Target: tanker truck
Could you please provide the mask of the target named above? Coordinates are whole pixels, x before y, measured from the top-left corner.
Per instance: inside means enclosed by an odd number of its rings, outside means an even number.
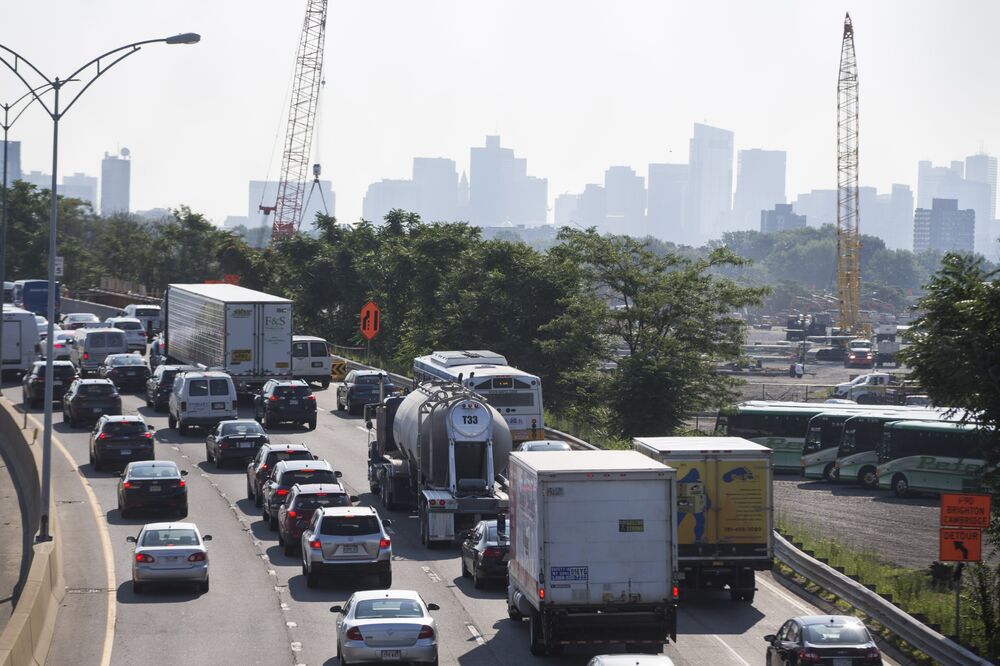
[[[427,547],[453,542],[457,533],[483,519],[494,517],[508,508],[508,501],[495,482],[496,475],[505,469],[511,449],[511,432],[503,417],[479,395],[454,383],[433,381],[420,384],[406,397],[388,397],[375,407],[375,435],[369,446],[369,481],[372,492],[380,496],[385,507],[416,507],[419,513],[421,541]],[[366,424],[372,428],[370,417]]]

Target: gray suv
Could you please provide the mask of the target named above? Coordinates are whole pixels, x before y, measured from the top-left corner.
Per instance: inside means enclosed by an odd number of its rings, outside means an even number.
[[[302,569],[309,588],[317,588],[321,576],[325,574],[339,576],[378,575],[380,587],[388,589],[392,585],[391,562],[392,552],[390,539],[384,527],[392,524],[390,520],[381,520],[374,508],[362,506],[349,507],[323,507],[316,510],[308,526],[301,535]]]

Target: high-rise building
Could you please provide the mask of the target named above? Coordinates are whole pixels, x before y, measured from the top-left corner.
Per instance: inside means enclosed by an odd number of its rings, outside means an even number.
[[[22,179],[21,158],[21,141],[8,141],[6,146],[8,158],[7,179],[8,184],[12,183],[16,180]],[[3,169],[4,159],[3,142],[0,140],[0,169]]]
[[[585,228],[596,227],[600,231],[602,230],[607,218],[607,206],[605,189],[601,185],[588,184],[579,196],[576,221],[579,226]]]
[[[888,216],[890,221],[888,234],[882,237],[889,249],[909,249],[907,229],[914,214],[914,196],[909,186],[904,184],[892,184],[889,199],[889,207]]]
[[[602,230],[608,233],[638,237],[645,237],[648,233],[645,221],[646,195],[644,178],[636,173],[632,168],[625,166],[611,166],[605,173],[606,220]]]
[[[579,202],[579,195],[565,193],[557,196],[554,203],[554,223],[556,227],[569,226],[578,221],[577,217]]]
[[[996,217],[997,173],[997,158],[983,153],[980,153],[966,158],[965,167],[966,180],[985,185],[989,195],[989,206],[982,217],[977,210],[976,239],[976,250],[984,255],[991,261],[996,261],[1000,252],[1000,247],[997,243],[1000,235],[1000,226]]]
[[[681,239],[685,213],[685,198],[688,181],[689,169],[687,164],[649,164],[648,169],[647,220],[647,229],[649,234],[662,240],[676,241]]]
[[[22,172],[21,177],[22,181],[32,184],[39,190],[47,190],[51,188],[51,182],[52,178],[51,174],[47,174],[39,171]]]
[[[838,190],[818,190],[814,189],[807,193],[800,193],[793,203],[793,207],[796,212],[806,216],[809,226],[820,227],[828,224],[836,226],[837,222],[837,208]]]
[[[412,174],[414,205],[413,211],[419,214],[424,221],[455,222],[458,203],[458,176],[455,161],[444,158],[431,158],[415,157],[413,161],[413,169]]]
[[[275,205],[279,185],[278,181],[261,181],[251,180],[248,185],[248,206],[247,211],[248,229],[273,225],[274,213],[267,214],[260,210],[261,206],[271,207]],[[303,194],[303,203],[304,211],[302,216],[300,230],[307,233],[312,228],[316,215],[320,213],[331,216],[335,216],[335,194],[332,189],[332,182],[327,180],[320,180],[318,188],[314,189],[312,182],[306,184]]]
[[[729,230],[732,207],[733,169],[733,155],[734,133],[727,130],[696,123],[689,149],[689,183],[686,201],[688,223],[686,229],[694,238],[682,238],[681,242],[700,244],[710,239],[720,237],[722,233]]]
[[[956,199],[936,199],[932,200],[931,209],[917,207],[914,217],[913,251],[919,253],[927,250],[973,252],[975,236],[975,209],[960,210]]]
[[[972,156],[973,175],[966,172],[967,162],[952,161],[948,167],[934,167],[930,161],[920,161],[918,167],[918,207],[925,209],[931,209],[933,199],[957,199],[959,209],[974,209],[977,223],[976,251],[986,254],[995,254],[995,239],[989,238],[993,231],[993,218],[995,207],[995,167],[991,184],[989,159],[979,160]]]
[[[98,178],[77,172],[72,175],[64,176],[61,184],[58,189],[58,194],[66,198],[72,198],[81,200],[90,204],[92,208],[95,208],[97,203],[97,196]]]
[[[547,180],[528,178],[526,159],[514,157],[513,150],[500,147],[500,136],[486,136],[486,146],[470,148],[470,221],[477,226],[500,226],[514,224],[540,224],[545,222],[547,217],[546,198],[538,197],[542,190],[547,190]]]
[[[457,197],[456,220],[467,222],[470,218],[470,185],[465,171],[463,171],[459,180],[457,192]]]
[[[386,214],[395,208],[410,212],[416,208],[416,197],[412,180],[406,179],[400,179],[394,180],[384,179],[378,182],[370,184],[363,201],[362,219],[377,225],[382,223]]]
[[[786,202],[785,184],[786,176],[786,151],[754,149],[738,151],[737,168],[737,181],[733,204],[732,229],[739,230],[753,229],[760,224],[762,212],[777,204]]]
[[[127,148],[121,150],[120,155],[112,155],[105,153],[102,163],[100,215],[112,215],[116,213],[128,213],[130,209],[130,154]]]
[[[793,205],[780,203],[775,205],[773,209],[769,210],[761,210],[760,215],[759,228],[762,233],[772,233],[806,227],[806,216],[793,213]]]

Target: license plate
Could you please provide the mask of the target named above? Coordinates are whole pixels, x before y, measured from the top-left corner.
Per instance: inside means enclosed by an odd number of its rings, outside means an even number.
[[[152,485],[148,488],[150,492],[161,492],[162,488],[160,485]]]
[[[344,545],[343,548],[344,553],[357,553],[358,549],[357,545]]]
[[[127,376],[134,376],[136,375],[136,371],[132,370],[127,370],[126,373]]]
[[[397,660],[401,659],[401,650],[381,650],[381,658],[384,659]]]
[[[291,399],[287,402],[291,405],[298,405],[299,403],[300,402],[296,399]]]
[[[121,455],[131,455],[132,452],[131,449],[121,449],[120,452]]]
[[[240,441],[242,442],[238,442],[238,448],[244,449],[247,448],[252,448],[254,443],[245,441]]]
[[[225,403],[223,402],[213,402],[212,405],[212,409],[217,410],[221,410],[225,409]]]
[[[833,666],[851,666],[852,659],[848,658],[833,658]]]
[[[92,409],[93,413],[99,414],[103,412],[103,408],[97,407],[93,408]]]
[[[174,562],[178,560],[180,556],[164,556],[161,558],[165,561],[170,562]]]

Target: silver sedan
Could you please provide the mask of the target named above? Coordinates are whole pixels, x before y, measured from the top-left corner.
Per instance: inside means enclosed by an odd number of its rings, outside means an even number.
[[[127,541],[136,544],[132,564],[133,592],[140,595],[149,583],[195,582],[202,593],[209,590],[209,561],[206,542],[212,539],[211,535],[202,536],[194,523],[186,522],[171,523],[152,523],[144,526],[137,537],[127,537]]]
[[[330,611],[338,614],[336,624],[337,648],[341,666],[357,663],[379,663],[385,661],[404,661],[437,666],[438,655],[435,622],[428,612],[440,609],[436,604],[426,604],[416,591],[390,589],[361,591],[352,595],[343,606],[332,606]]]

